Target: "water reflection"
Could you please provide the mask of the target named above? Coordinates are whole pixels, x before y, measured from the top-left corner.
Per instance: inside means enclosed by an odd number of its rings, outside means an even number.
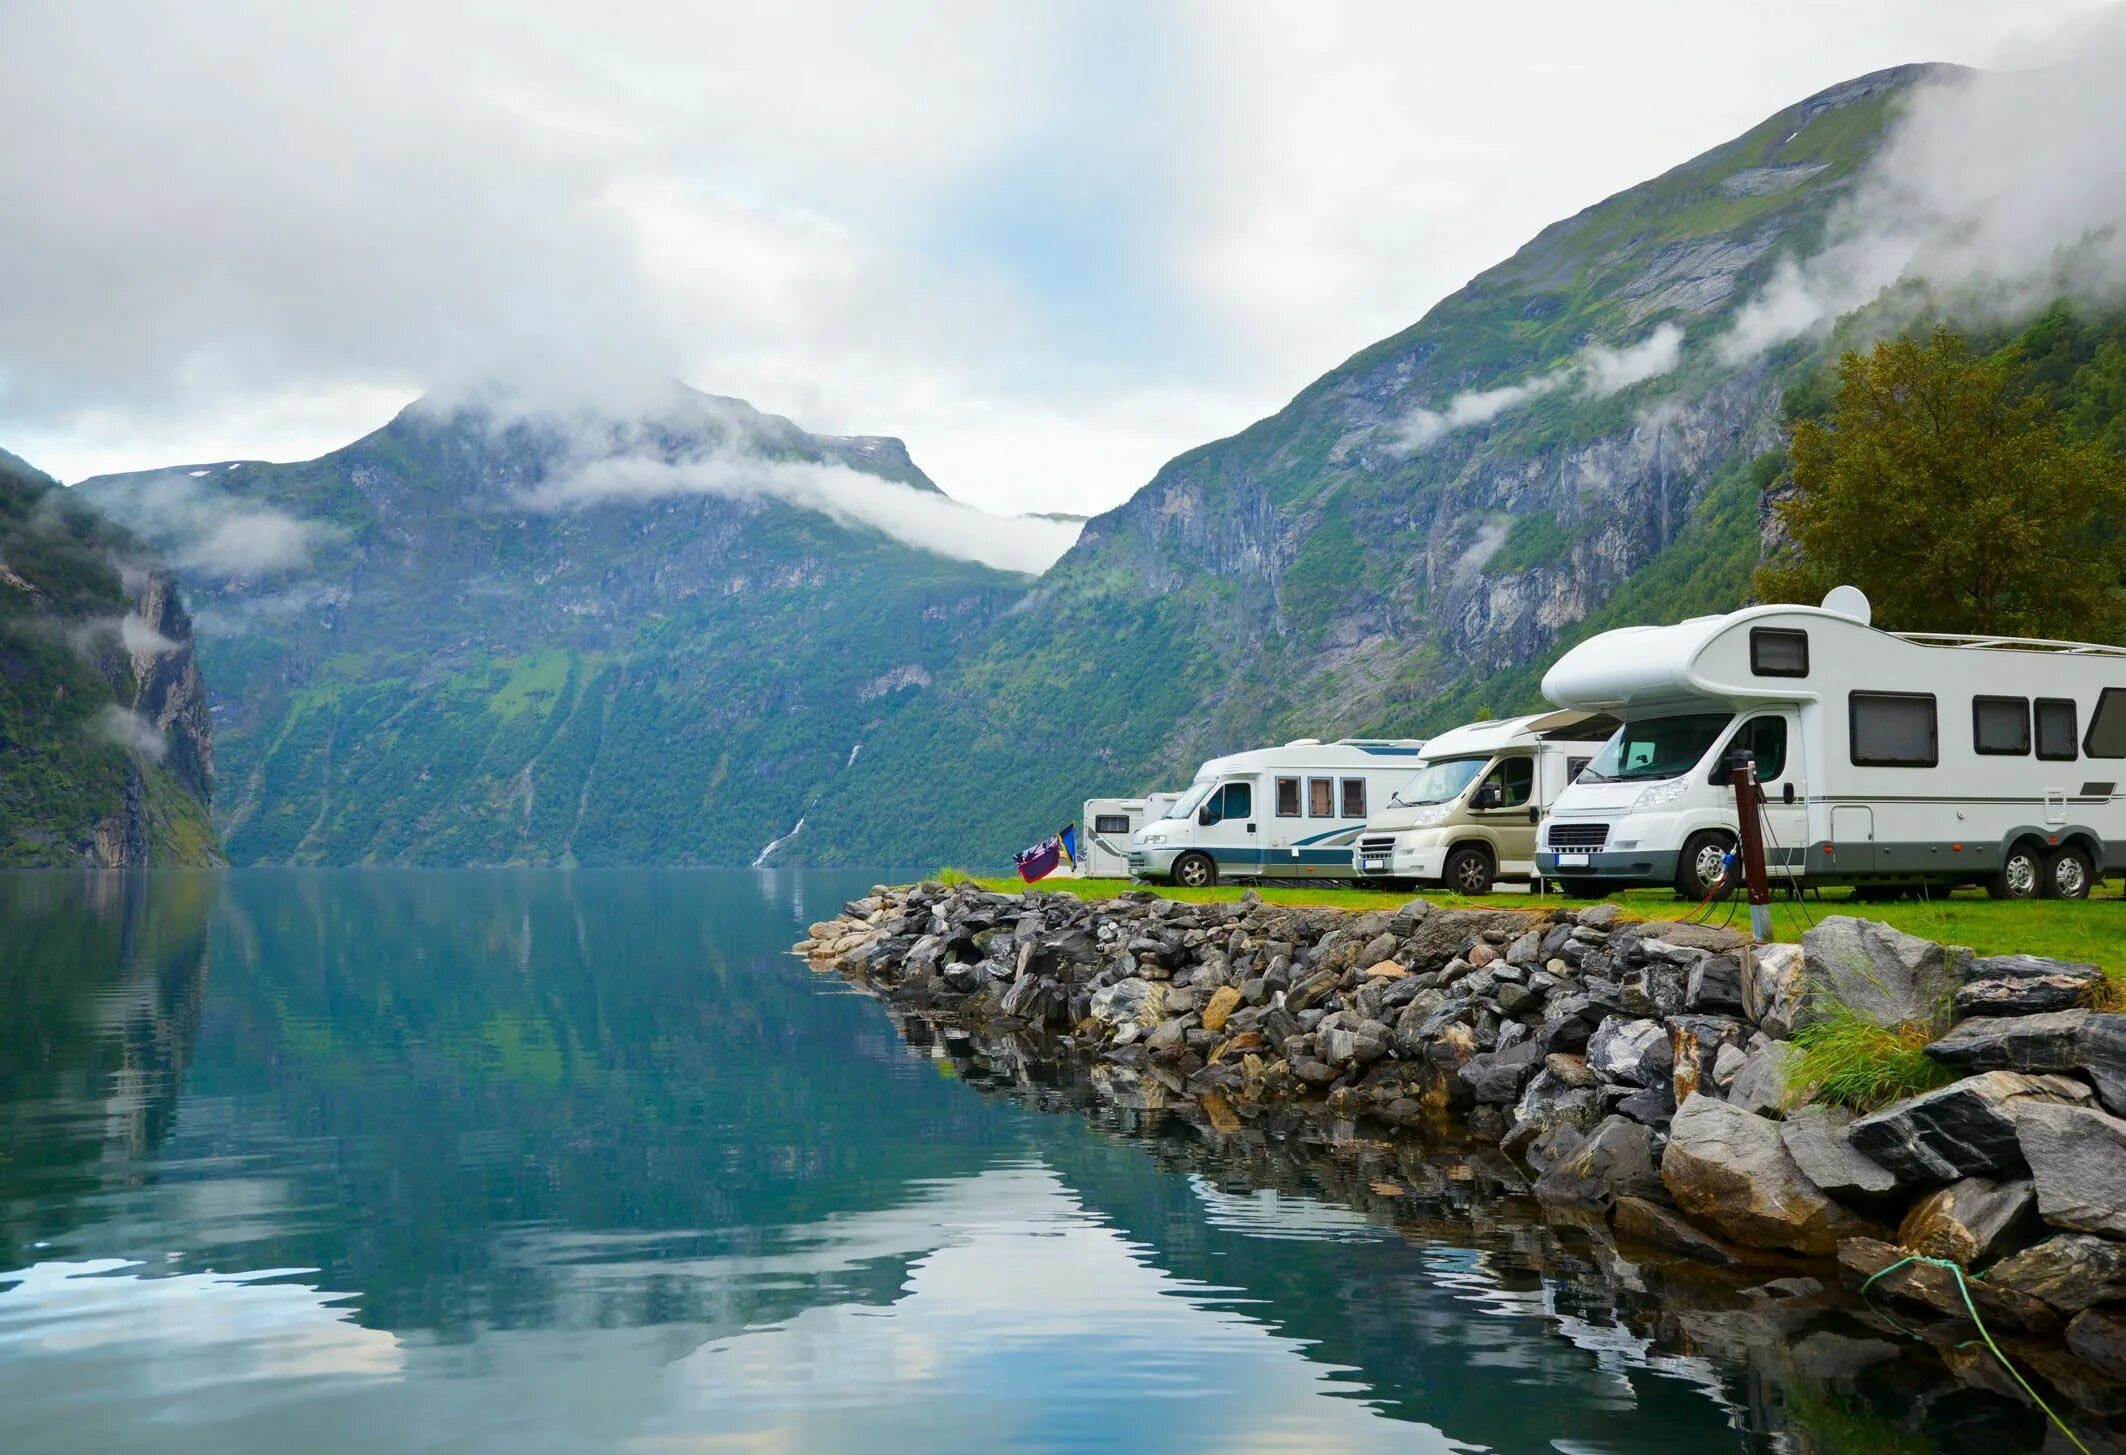
[[[1119,1441],[1178,1450],[1780,1448],[1797,1399],[1850,1399],[1845,1367],[1868,1365],[1902,1427],[2035,1448],[2021,1410],[1943,1379],[1863,1328],[1799,1310],[1770,1315],[1727,1291],[1678,1302],[1689,1271],[1636,1267],[1534,1219],[1493,1153],[1229,1135],[1169,1113],[1119,1111],[998,1047],[904,1022],[781,954],[801,926],[864,887],[865,875],[239,872],[225,876],[0,876],[0,1270],[0,1392],[12,1449],[362,1449],[1109,1449]]]

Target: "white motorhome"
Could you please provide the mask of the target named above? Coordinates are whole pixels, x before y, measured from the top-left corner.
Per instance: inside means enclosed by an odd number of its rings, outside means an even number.
[[[1130,840],[1129,865],[1132,875],[1200,888],[1224,878],[1350,878],[1353,873],[1350,845],[1375,807],[1411,776],[1425,746],[1421,740],[1346,739],[1328,743],[1304,738],[1284,745],[1212,759],[1203,764],[1190,787],[1162,818],[1141,830]]]
[[[1766,798],[1761,821],[1772,874],[1807,883],[1852,883],[1868,894],[1898,892],[1900,886],[1983,884],[1996,896],[2084,898],[2106,872],[2126,865],[2126,649],[2110,645],[1876,631],[1863,594],[1841,586],[1820,607],[1762,606],[1667,626],[1608,631],[1570,650],[1544,677],[1543,694],[1559,706],[1614,712],[1624,724],[1555,805],[1536,856],[1538,871],[1576,893],[1599,893],[1620,885],[1672,883],[1686,898],[1702,898],[1718,876],[1738,830],[1729,766],[1734,748],[1750,749]]]
[[[1375,809],[1352,848],[1353,869],[1357,879],[1402,885],[1441,884],[1463,894],[1484,894],[1500,879],[1526,881],[1534,878],[1539,826],[1555,802],[1619,724],[1605,713],[1562,710],[1517,718],[1469,723],[1429,740],[1415,776]]]
[[[1129,847],[1131,836],[1148,823],[1163,817],[1180,795],[1173,793],[1158,793],[1139,798],[1093,798],[1085,801],[1079,830],[1077,872],[1081,878],[1120,878],[1129,876]]]

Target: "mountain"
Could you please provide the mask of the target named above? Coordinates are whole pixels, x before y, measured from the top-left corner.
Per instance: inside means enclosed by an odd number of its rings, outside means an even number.
[[[1614,622],[1675,618],[1744,600],[1758,549],[1760,488],[1770,477],[1783,392],[1819,355],[1805,343],[1729,363],[1714,341],[1782,257],[1808,251],[1882,137],[1903,92],[1938,68],[1906,67],[1857,78],[1783,110],[1734,140],[1552,226],[1401,332],[1357,354],[1247,431],[1179,455],[1121,507],[1095,519],[1023,606],[829,786],[791,857],[817,861],[986,863],[1074,816],[1083,797],[1178,785],[1208,755],[1300,735],[1417,734],[1535,702],[1541,666],[1575,638]]]
[[[67,498],[56,483],[6,451],[0,451],[0,867],[206,865],[221,861],[209,813],[214,764],[207,707],[187,615],[172,577],[128,534]]]
[[[494,401],[449,408],[421,401],[356,443],[305,463],[218,462],[84,481],[76,491],[185,561],[215,696],[223,839],[235,863],[747,863],[794,830],[810,802],[1026,591],[1027,577],[911,546],[864,520],[953,508],[895,439],[821,437],[746,404],[677,388],[642,417],[522,415]]]

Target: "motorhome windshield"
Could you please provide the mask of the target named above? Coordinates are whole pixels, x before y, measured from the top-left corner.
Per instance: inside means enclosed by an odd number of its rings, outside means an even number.
[[[1624,723],[1575,782],[1639,781],[1675,778],[1694,768],[1734,717],[1729,713],[1702,713],[1658,717]]]
[[[1193,817],[1207,795],[1215,785],[1213,781],[1204,781],[1192,785],[1186,793],[1166,811],[1165,820],[1187,820]]]
[[[1456,799],[1481,772],[1490,759],[1486,756],[1443,760],[1425,765],[1416,777],[1393,793],[1389,802],[1399,806],[1417,806],[1444,803]]]

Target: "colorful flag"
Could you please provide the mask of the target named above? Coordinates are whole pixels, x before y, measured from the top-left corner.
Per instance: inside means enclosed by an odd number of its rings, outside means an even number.
[[[1023,880],[1030,883],[1039,880],[1055,870],[1062,855],[1061,837],[1052,835],[1036,844],[1015,854],[1014,859],[1018,871]]]
[[[1057,836],[1060,847],[1064,856],[1074,868],[1076,867],[1077,847],[1076,831],[1077,826],[1074,820]]]

